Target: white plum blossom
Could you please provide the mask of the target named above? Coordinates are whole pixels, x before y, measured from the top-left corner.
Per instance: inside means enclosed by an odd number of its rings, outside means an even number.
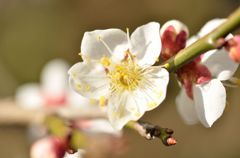
[[[57,113],[66,118],[76,118],[82,114],[82,112],[89,113],[88,111],[95,110],[99,113],[104,113],[97,106],[93,106],[98,102],[91,100],[87,99],[81,96],[68,87],[68,77],[67,73],[69,66],[64,60],[58,59],[54,59],[47,63],[44,67],[41,73],[41,77],[40,82],[42,83],[28,83],[21,86],[16,90],[15,100],[18,105],[27,110],[37,111],[38,110],[48,110],[52,112]],[[45,135],[47,131],[45,127],[38,124],[31,124],[28,129],[30,139],[34,140],[41,137]]]
[[[76,127],[82,131],[87,132],[89,134],[97,134],[102,133],[117,136],[121,136],[122,134],[122,132],[113,128],[110,123],[107,119],[95,118],[97,119],[80,119],[75,121],[75,123]]]
[[[138,120],[145,112],[155,108],[165,99],[167,86],[169,79],[169,75],[168,71],[160,66],[153,66],[160,54],[161,48],[161,42],[159,34],[160,25],[154,21],[147,24],[139,27],[130,36],[128,29],[126,33],[119,29],[96,30],[91,32],[86,32],[83,37],[81,45],[81,54],[84,61],[74,64],[69,71],[70,78],[69,78],[71,87],[77,92],[83,96],[99,100],[101,105],[107,105],[107,111],[109,119],[113,127],[120,130],[129,120]]]
[[[221,49],[212,50],[207,52],[197,59],[189,64],[185,66],[178,71],[178,75],[182,84],[182,89],[176,100],[177,108],[182,117],[187,124],[194,124],[200,121],[205,127],[211,127],[216,120],[221,116],[225,108],[226,102],[226,91],[224,86],[221,81],[224,81],[230,79],[236,70],[238,66],[234,61],[229,58],[226,48]],[[198,39],[198,38],[202,37],[211,31],[219,25],[225,20],[221,19],[214,19],[207,23],[200,31],[197,36],[190,39],[188,43],[192,43]],[[231,34],[226,37],[228,39]]]
[[[67,72],[69,68],[69,66],[64,60],[58,59],[54,59],[47,63],[44,67],[41,73],[41,77],[40,82],[42,83],[28,83],[19,87],[16,91],[15,99],[18,104],[24,108],[34,110],[42,108],[53,108],[51,107],[57,108],[61,107],[62,108],[66,106],[70,107],[79,107],[90,104],[90,100],[83,97],[79,95],[75,92],[68,88],[68,77]]]

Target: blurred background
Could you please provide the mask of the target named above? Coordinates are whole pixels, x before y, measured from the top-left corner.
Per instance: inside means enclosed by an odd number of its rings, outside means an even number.
[[[96,0],[0,0],[0,99],[12,98],[17,87],[25,83],[32,82],[39,82],[40,73],[43,66],[50,60],[56,58],[62,58],[72,64],[80,60],[79,54],[81,40],[84,32],[96,29],[114,28],[120,28],[124,30],[128,27],[132,32],[136,27],[151,21],[157,21],[161,24],[171,19],[177,19],[185,23],[189,28],[191,35],[196,33],[204,23],[213,18],[222,18],[227,16],[238,7],[240,6],[240,0],[202,0],[200,1],[188,0],[104,0],[100,1]],[[143,119],[163,127],[168,127],[174,129],[178,144],[172,147],[165,147],[159,140],[148,141],[141,137],[135,132],[130,130],[126,130],[126,134],[129,139],[129,151],[120,157],[131,158],[136,157],[140,158],[151,157],[157,157],[200,158],[204,157],[211,158],[240,158],[240,125],[238,121],[240,118],[240,106],[239,99],[240,89],[235,88],[227,89],[228,95],[228,104],[223,116],[217,121],[211,129],[207,129],[200,125],[190,126],[184,124],[176,110],[175,103],[175,99],[179,89],[173,75],[169,85],[169,92],[166,100],[158,109],[147,113]],[[0,125],[0,158],[28,158],[29,145],[25,126]],[[240,77],[239,70],[236,76]]]

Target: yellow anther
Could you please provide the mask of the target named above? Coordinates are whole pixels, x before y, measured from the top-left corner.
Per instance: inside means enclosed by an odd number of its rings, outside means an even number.
[[[132,121],[130,121],[125,125],[130,128],[134,128],[136,124],[136,122]]]
[[[109,58],[107,57],[103,57],[100,59],[100,63],[105,67],[106,67],[110,66],[111,62]]]
[[[112,117],[116,117],[114,118],[118,117],[118,113],[114,111],[112,112],[111,113]]]
[[[131,91],[136,89],[139,84],[140,81],[142,76],[141,77],[142,70],[138,65],[133,62],[126,59],[126,60],[121,63],[122,64],[115,65],[114,69],[109,73],[110,79],[111,77],[113,87],[112,88],[116,90],[127,90]]]
[[[85,88],[86,91],[88,91],[92,88],[88,85],[86,85]]]
[[[158,98],[162,97],[163,93],[162,91],[156,88],[152,91],[157,95]]]
[[[78,77],[77,76],[77,74],[78,73],[75,72],[71,73],[71,76],[74,78]]]
[[[105,97],[103,96],[102,95],[99,99],[99,105],[100,107],[104,107],[107,103],[107,101]]]
[[[81,88],[82,88],[80,84],[76,84],[76,88],[77,90],[81,90]]]
[[[134,114],[136,117],[141,117],[141,113],[137,112]]]
[[[161,90],[158,94],[159,99],[161,96],[162,98],[163,93]]]
[[[90,99],[90,105],[95,105],[96,104],[96,100],[94,99]]]
[[[148,105],[149,108],[153,108],[157,106],[157,103],[155,102],[149,102]]]
[[[163,65],[164,68],[169,69],[170,68],[170,64],[168,63],[167,63]]]
[[[124,81],[129,79],[129,76],[127,75],[123,75],[123,79]]]
[[[97,40],[101,41],[101,39],[102,39],[100,35],[98,35],[97,38]]]
[[[129,32],[129,28],[127,26],[126,31],[128,34]]]
[[[131,107],[130,106],[129,111],[133,113],[137,112],[137,111],[136,107]]]

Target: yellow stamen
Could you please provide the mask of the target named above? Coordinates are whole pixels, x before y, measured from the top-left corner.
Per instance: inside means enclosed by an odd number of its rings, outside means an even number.
[[[113,90],[127,90],[131,91],[136,89],[142,77],[142,70],[138,65],[131,61],[127,60],[128,61],[123,61],[121,64],[115,65],[114,69],[109,73],[109,75],[112,81],[112,86]]]
[[[102,95],[99,99],[99,105],[100,107],[104,107],[107,103],[107,101],[105,97],[103,96]]]
[[[162,91],[156,88],[152,91],[157,95],[158,98],[162,97],[163,93]]]
[[[132,130],[135,126],[136,122],[132,121],[129,121],[126,125],[126,127],[132,128]]]
[[[81,90],[81,88],[82,88],[80,84],[76,84],[76,88],[77,90]]]
[[[169,69],[170,65],[169,63],[165,63],[167,64],[163,65],[164,68]]]
[[[110,66],[111,62],[109,58],[107,57],[103,57],[100,59],[100,63],[105,67],[106,67]]]
[[[86,85],[85,87],[85,91],[89,91],[91,89],[90,85]]]
[[[90,99],[90,105],[95,105],[96,104],[96,100],[94,99]]]
[[[102,41],[102,43],[108,51],[108,52],[110,55],[114,53],[113,52],[107,44],[102,38],[100,35],[98,36],[97,37],[97,41],[98,39],[101,43]]]
[[[117,113],[114,111],[111,113],[112,117],[118,117],[118,113]]]
[[[157,103],[155,102],[149,102],[148,105],[149,108],[153,108],[157,106]]]
[[[159,99],[161,96],[162,98],[163,93],[161,90],[158,94]]]
[[[141,115],[141,113],[137,112],[134,114],[136,117],[140,117]]]
[[[74,78],[78,77],[77,76],[77,73],[75,71],[74,74],[73,72],[71,76]]]

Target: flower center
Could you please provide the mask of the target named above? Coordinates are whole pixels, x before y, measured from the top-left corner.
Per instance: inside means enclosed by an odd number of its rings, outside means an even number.
[[[109,76],[111,80],[111,90],[114,91],[121,92],[125,90],[132,91],[136,89],[139,85],[143,73],[143,69],[139,67],[137,63],[134,62],[134,58],[135,56],[128,50],[124,51],[125,55],[122,61],[118,64],[112,64],[112,62],[110,58],[105,56],[100,59],[100,63],[105,67],[106,71]],[[109,52],[111,54],[113,54],[112,50],[110,48],[104,40],[99,35],[98,39],[106,48]],[[130,44],[129,39],[129,31],[127,28],[127,33],[128,41]]]
[[[122,92],[124,90],[132,91],[136,89],[139,85],[140,82],[143,75],[143,69],[140,67],[138,65],[135,61],[134,63],[134,56],[127,50],[125,53],[124,59],[119,63],[113,65],[109,58],[104,57],[101,59],[101,63],[106,69],[106,71],[108,75],[111,80],[111,87],[112,91],[118,91]]]
[[[129,63],[128,61],[125,61],[120,64],[116,65],[115,65],[114,69],[109,73],[110,79],[111,77],[112,85],[113,90],[127,90],[131,91],[136,89],[139,84],[139,83],[141,79],[141,69],[137,64],[133,63]]]

